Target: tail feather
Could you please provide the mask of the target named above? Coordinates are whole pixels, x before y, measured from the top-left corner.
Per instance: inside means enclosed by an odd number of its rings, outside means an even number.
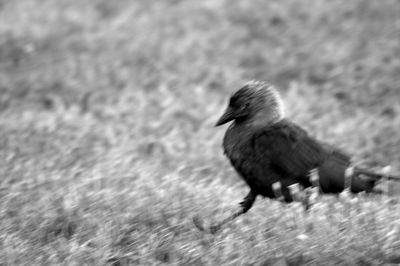
[[[351,158],[345,154],[338,150],[332,150],[330,156],[323,164],[318,167],[319,173],[319,181],[321,188],[324,193],[339,193],[347,187],[350,187],[352,192],[357,193],[362,191],[373,192],[378,181],[383,178],[395,181],[400,182],[400,175],[384,173],[384,171],[361,166],[354,166],[353,172],[350,178],[351,182],[347,184],[346,172],[352,165]]]
[[[395,181],[400,182],[400,175],[390,175],[380,172],[379,172],[369,169],[358,167],[356,167],[355,170],[355,174],[360,175],[364,175],[368,177],[373,179],[373,180],[377,181],[383,178],[387,178],[386,179]]]

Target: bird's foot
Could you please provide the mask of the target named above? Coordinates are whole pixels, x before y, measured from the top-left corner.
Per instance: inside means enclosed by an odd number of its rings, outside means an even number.
[[[204,226],[204,222],[200,215],[194,215],[192,219],[193,223],[198,230],[202,232],[208,232],[206,233],[216,234],[221,228],[221,224],[211,225],[208,229]]]
[[[192,219],[193,223],[198,230],[203,232],[204,230],[205,232],[204,222],[202,218],[201,219],[200,215],[194,215]]]
[[[211,234],[216,234],[221,228],[221,226],[219,225],[214,225],[210,226],[209,230]]]

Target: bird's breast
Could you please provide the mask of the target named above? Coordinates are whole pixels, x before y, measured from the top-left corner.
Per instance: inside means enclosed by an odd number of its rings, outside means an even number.
[[[230,161],[233,166],[239,173],[244,179],[246,179],[250,170],[251,166],[250,165],[252,161],[253,156],[253,152],[251,144],[251,136],[247,134],[240,128],[231,127],[227,131],[224,138],[223,145],[225,155],[229,158]]]
[[[242,128],[238,128],[234,126],[230,126],[232,127],[229,127],[224,137],[223,144],[224,152],[229,159],[235,161],[241,159],[242,156],[243,158],[243,154],[247,149],[249,145],[245,132]]]

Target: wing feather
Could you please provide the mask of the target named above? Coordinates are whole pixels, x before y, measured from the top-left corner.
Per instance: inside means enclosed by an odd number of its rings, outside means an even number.
[[[256,153],[256,157],[259,163],[268,163],[277,171],[289,178],[299,179],[299,183],[303,181],[309,182],[304,180],[310,170],[322,164],[329,155],[329,151],[324,148],[320,143],[310,136],[303,129],[292,123],[287,122],[283,123],[279,123],[266,129],[262,130],[254,136],[254,149]]]

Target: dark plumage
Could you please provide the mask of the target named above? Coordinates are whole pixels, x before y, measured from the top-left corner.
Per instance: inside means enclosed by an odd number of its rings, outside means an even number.
[[[298,183],[304,187],[311,187],[310,171],[316,167],[319,171],[319,182],[323,193],[337,193],[343,191],[345,182],[345,171],[351,164],[350,158],[342,152],[334,148],[321,144],[311,137],[300,127],[286,119],[282,119],[272,124],[263,127],[249,128],[248,124],[233,123],[227,131],[224,140],[224,151],[234,167],[240,175],[246,182],[254,194],[271,198],[275,197],[272,187],[273,182],[281,182],[283,196],[287,202],[293,201],[287,186]],[[363,179],[359,176],[354,176],[350,187],[353,192],[372,191],[376,179]]]
[[[216,124],[218,126],[233,121],[226,132],[223,142],[224,151],[233,166],[249,187],[250,191],[241,204],[242,209],[213,229],[216,229],[225,222],[246,212],[251,208],[258,195],[271,198],[275,198],[277,194],[273,184],[279,182],[280,193],[286,202],[291,202],[292,198],[288,186],[298,183],[305,187],[311,186],[310,171],[318,168],[320,190],[324,193],[338,193],[344,190],[346,181],[346,171],[351,165],[351,160],[349,156],[330,145],[319,142],[299,126],[284,118],[284,108],[278,92],[271,86],[265,82],[253,81],[240,88],[230,99],[229,104],[225,112]],[[349,185],[351,192],[372,191],[376,182],[382,175],[355,167]]]

